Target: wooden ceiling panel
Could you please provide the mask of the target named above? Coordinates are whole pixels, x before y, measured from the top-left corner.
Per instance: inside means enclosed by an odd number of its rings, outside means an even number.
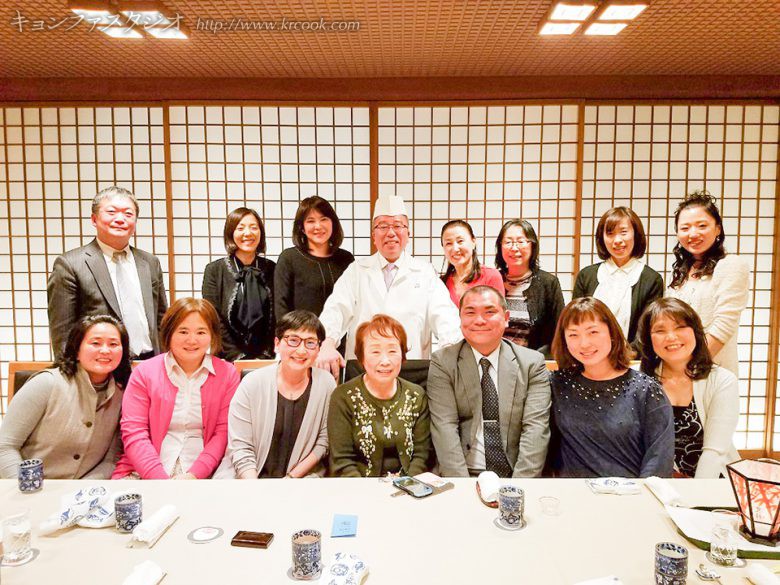
[[[170,12],[180,14],[193,35],[186,41],[110,38],[83,22],[66,32],[73,19],[49,31],[51,25],[70,16],[65,0],[22,1],[0,9],[0,76],[12,78],[60,77],[175,78],[307,78],[490,77],[600,75],[780,75],[780,1],[776,0],[650,0],[650,7],[617,37],[539,37],[537,28],[552,4],[552,0],[316,0],[248,2],[236,0],[166,0]],[[198,31],[198,21],[248,27],[250,23],[292,21],[359,21],[359,32],[293,31]],[[21,32],[13,26],[18,10],[25,20]]]

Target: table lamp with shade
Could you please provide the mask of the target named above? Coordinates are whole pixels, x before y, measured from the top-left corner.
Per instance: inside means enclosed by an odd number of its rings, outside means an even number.
[[[743,459],[727,465],[727,470],[736,499],[742,522],[740,530],[744,537],[752,542],[773,546],[777,545],[780,540],[780,479],[780,462],[769,459],[761,459],[755,460]]]

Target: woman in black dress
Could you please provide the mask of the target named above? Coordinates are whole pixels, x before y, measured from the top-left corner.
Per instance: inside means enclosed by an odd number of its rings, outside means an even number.
[[[231,211],[225,222],[224,239],[227,257],[212,262],[206,266],[203,279],[202,296],[214,305],[220,316],[223,349],[220,356],[227,360],[269,358],[274,356],[274,333],[275,323],[273,305],[273,287],[275,263],[260,255],[266,252],[266,238],[263,223],[257,212],[244,206]]]
[[[311,196],[301,201],[294,220],[292,237],[294,246],[283,251],[279,257],[274,280],[274,292],[275,312],[278,319],[293,310],[307,310],[319,315],[336,282],[348,265],[354,261],[353,255],[340,247],[344,237],[342,227],[334,209],[328,201],[318,196]]]

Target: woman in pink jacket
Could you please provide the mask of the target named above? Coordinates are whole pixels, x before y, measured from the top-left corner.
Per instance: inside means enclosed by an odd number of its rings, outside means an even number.
[[[121,427],[124,452],[111,478],[172,479],[202,479],[211,477],[223,458],[227,442],[227,425],[229,404],[241,378],[232,364],[212,356],[220,350],[219,317],[213,306],[204,299],[182,298],[173,303],[163,317],[160,332],[161,344],[168,351],[136,366],[125,390],[122,406]]]

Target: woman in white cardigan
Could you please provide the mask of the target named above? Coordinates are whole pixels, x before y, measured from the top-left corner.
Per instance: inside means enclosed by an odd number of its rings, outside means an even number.
[[[740,317],[747,303],[749,284],[749,265],[745,259],[733,254],[727,254],[724,245],[725,236],[721,217],[713,197],[705,191],[696,191],[686,196],[679,205],[674,216],[678,242],[674,248],[675,259],[672,280],[667,291],[667,296],[678,298],[686,302],[698,313],[704,327],[709,350],[715,362],[739,377],[738,344],[738,332]]]
[[[328,448],[326,424],[330,395],[335,387],[335,381],[331,373],[312,367],[326,332],[315,314],[304,310],[297,310],[289,313],[279,320],[276,328],[275,349],[281,360],[277,364],[257,370],[247,375],[240,384],[230,405],[228,436],[228,457],[239,479],[274,477],[302,477],[310,475],[324,475],[325,468],[322,462]]]
[[[739,387],[737,378],[727,369],[714,364],[708,348],[705,332],[698,315],[688,304],[676,298],[664,298],[653,302],[641,316],[638,328],[642,371],[658,378],[673,407],[675,424],[675,477],[716,478],[726,475],[725,465],[741,458],[733,444],[733,435],[736,429],[739,415]]]

